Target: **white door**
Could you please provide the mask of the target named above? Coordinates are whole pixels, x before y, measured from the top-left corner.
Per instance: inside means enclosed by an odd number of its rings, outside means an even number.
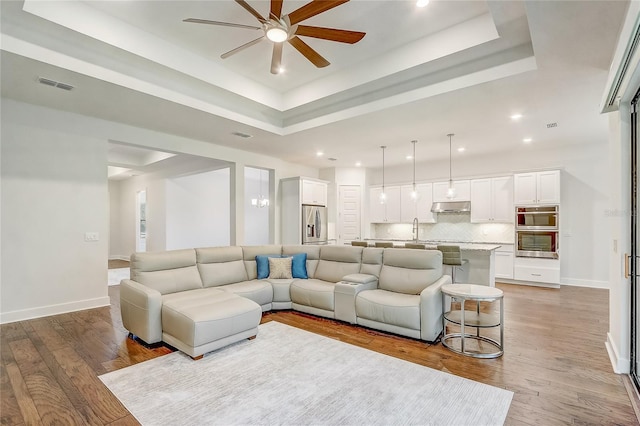
[[[339,220],[338,227],[338,244],[342,244],[348,242],[361,239],[361,195],[360,186],[356,185],[339,185],[339,207],[338,216]]]

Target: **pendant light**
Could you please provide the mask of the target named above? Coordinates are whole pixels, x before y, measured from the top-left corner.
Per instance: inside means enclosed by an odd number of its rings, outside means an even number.
[[[379,198],[380,204],[384,204],[386,203],[385,182],[385,152],[386,146],[381,146],[382,152],[382,191]]]
[[[451,173],[452,167],[452,138],[455,134],[451,133],[447,135],[449,138],[449,186],[447,192],[447,198],[451,199],[455,198],[456,194],[456,192],[452,179],[452,171]]]
[[[268,207],[270,203],[268,198],[264,197],[262,191],[262,176],[263,170],[259,168],[260,177],[259,182],[259,194],[258,198],[253,198],[251,201],[252,206],[259,208],[261,208]]]
[[[411,141],[411,142],[413,146],[413,182],[411,195],[411,199],[415,202],[417,202],[418,198],[418,194],[416,186],[416,148],[417,140],[416,140]]]

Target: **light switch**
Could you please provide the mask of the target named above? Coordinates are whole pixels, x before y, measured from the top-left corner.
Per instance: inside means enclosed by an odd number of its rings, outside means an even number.
[[[99,241],[99,233],[97,232],[86,232],[84,238],[86,242],[95,242]]]

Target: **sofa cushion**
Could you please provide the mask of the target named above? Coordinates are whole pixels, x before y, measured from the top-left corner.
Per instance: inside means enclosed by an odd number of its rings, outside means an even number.
[[[375,277],[379,277],[383,262],[383,256],[384,248],[364,248],[362,254],[362,262],[360,272],[361,273],[370,275],[374,275]]]
[[[206,291],[199,290],[180,293],[175,297],[163,297],[162,316],[163,332],[168,334],[191,347],[196,347],[255,328],[260,322],[262,311],[259,305],[249,299],[215,289],[205,289]]]
[[[325,310],[334,311],[334,290],[335,284],[333,283],[315,279],[302,280],[297,279],[292,282],[290,289],[291,301],[298,304]]]
[[[286,245],[282,247],[282,254],[290,256],[300,253],[306,253],[307,255],[306,266],[308,278],[313,278],[317,267],[320,254],[320,245]]]
[[[157,291],[162,294],[166,294],[195,289],[202,288],[203,284],[196,265],[196,252],[192,249],[186,249],[184,250],[175,250],[160,252],[148,252],[134,253],[130,259],[130,267],[131,279]]]
[[[268,279],[267,281],[270,283],[273,289],[273,302],[291,302],[290,287],[294,279]]]
[[[268,281],[258,280],[250,280],[216,287],[217,289],[235,294],[252,300],[260,305],[265,305],[270,304],[273,300],[273,295],[274,293],[272,285]]]
[[[434,250],[419,250],[395,248],[391,249],[384,249],[383,260],[383,264],[379,279],[379,288],[385,290],[401,293],[417,295],[424,289],[440,278],[442,275],[442,256],[441,252]]]
[[[243,258],[243,251],[241,247],[237,246],[223,247],[201,248],[195,248],[198,265],[198,269],[200,273],[204,287],[210,287],[234,283],[248,280],[248,278]]]
[[[345,275],[359,273],[361,264],[363,247],[349,246],[322,246],[320,250],[320,259],[315,273],[314,278],[333,283],[339,282]]]
[[[420,330],[420,296],[392,292],[384,290],[377,289],[375,290],[366,290],[359,293],[356,299],[356,313],[357,317],[383,323],[416,330]]]
[[[242,246],[243,254],[243,258],[249,281],[255,279],[258,277],[257,271],[256,256],[261,255],[280,255],[282,251],[282,247],[279,245],[261,245],[257,246]],[[264,277],[268,276],[268,271]]]

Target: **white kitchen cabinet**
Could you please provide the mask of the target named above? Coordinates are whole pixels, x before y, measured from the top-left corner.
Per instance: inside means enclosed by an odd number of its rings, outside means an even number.
[[[417,200],[414,200],[411,196],[413,189],[413,185],[401,185],[401,222],[406,223],[412,223],[415,217],[421,223],[435,223],[435,219],[431,209],[433,201],[432,194],[432,183],[422,183],[420,184],[416,184]]]
[[[470,201],[470,180],[459,180],[457,181],[453,181],[453,186],[455,190],[455,197],[451,198],[447,198],[447,193],[449,186],[449,182],[439,182],[433,183],[433,202],[462,201]]]
[[[560,204],[560,170],[552,170],[548,171],[535,172],[516,174],[514,177],[514,201],[516,205],[543,204]]]
[[[514,259],[514,279],[517,280],[535,283],[543,283],[556,285],[556,286],[560,284],[560,262],[558,259],[526,258],[518,257]]]
[[[401,186],[386,186],[385,189],[386,197],[386,201],[384,204],[380,203],[380,194],[383,192],[381,187],[370,188],[369,213],[369,218],[371,223],[397,223],[401,221]]]
[[[514,279],[514,245],[504,245],[495,250],[495,277],[497,278]]]
[[[302,182],[302,204],[312,205],[316,205],[327,206],[327,185],[325,182],[303,179]]]
[[[503,177],[480,179],[471,180],[471,207],[470,222],[475,223],[496,222],[513,223],[514,219],[513,198],[513,179],[509,176]]]

